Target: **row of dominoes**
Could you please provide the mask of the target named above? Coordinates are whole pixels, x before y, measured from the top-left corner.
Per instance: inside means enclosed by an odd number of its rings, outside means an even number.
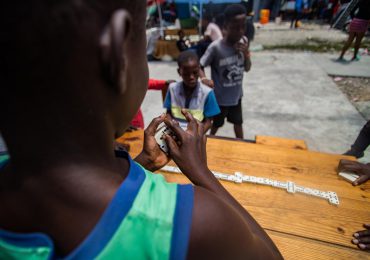
[[[320,198],[328,200],[330,204],[335,205],[339,205],[339,199],[336,193],[330,191],[326,192],[297,185],[293,182],[290,181],[286,182],[279,181],[266,178],[253,176],[245,175],[239,172],[237,172],[233,175],[217,172],[212,172],[216,178],[221,180],[228,181],[236,183],[244,183],[242,182],[271,186],[273,187],[287,190],[287,192],[292,193],[300,193]],[[164,171],[177,173],[181,173],[181,170],[177,167],[170,166],[166,166],[161,169]]]

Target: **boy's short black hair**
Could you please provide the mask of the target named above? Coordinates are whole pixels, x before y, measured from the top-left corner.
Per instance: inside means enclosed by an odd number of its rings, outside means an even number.
[[[181,52],[177,60],[178,66],[179,67],[180,67],[185,63],[191,61],[195,61],[199,63],[199,59],[197,55],[194,51],[190,50],[186,50],[188,51]]]
[[[226,24],[231,21],[234,17],[239,15],[246,14],[246,10],[245,7],[239,4],[232,4],[227,7],[224,13],[224,23]]]

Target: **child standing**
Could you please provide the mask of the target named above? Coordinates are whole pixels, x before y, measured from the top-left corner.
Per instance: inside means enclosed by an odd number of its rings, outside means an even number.
[[[168,113],[178,121],[185,127],[187,122],[184,116],[181,112],[183,108],[187,109],[197,120],[204,123],[205,132],[208,131],[211,126],[213,117],[220,113],[220,110],[213,90],[207,86],[198,81],[200,65],[197,55],[192,51],[186,51],[181,53],[178,59],[178,74],[182,77],[182,81],[173,83],[169,86],[164,105]]]
[[[212,81],[207,79],[203,70],[200,70],[201,81],[205,84],[210,85],[214,84],[216,98],[222,112],[214,118],[212,127],[211,134],[215,135],[219,127],[223,126],[225,117],[229,122],[234,124],[234,131],[237,138],[243,138],[243,130],[242,126],[243,122],[241,100],[243,93],[242,83],[244,71],[249,72],[251,65],[248,40],[244,36],[245,31],[246,11],[244,7],[238,4],[228,6],[225,12],[225,22],[224,26],[225,32],[225,37],[212,43],[208,48],[206,52],[200,61],[201,67],[211,66],[212,77]]]

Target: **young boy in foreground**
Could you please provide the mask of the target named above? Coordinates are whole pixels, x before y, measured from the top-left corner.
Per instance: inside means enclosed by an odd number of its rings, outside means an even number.
[[[188,113],[183,112],[189,123],[186,132],[168,118],[160,117],[154,119],[145,132],[144,149],[134,162],[126,152],[114,152],[113,141],[125,131],[141,103],[147,89],[148,75],[145,51],[145,31],[146,1],[110,0],[23,1],[4,1],[0,4],[1,44],[1,93],[4,98],[0,104],[0,130],[7,144],[11,159],[0,171],[0,259],[53,259],[63,257],[71,259],[232,259],[281,258],[280,253],[265,232],[249,214],[222,186],[208,169],[206,162],[204,127]],[[170,158],[161,152],[154,138],[155,129],[163,120],[175,132],[180,142],[180,146],[170,137],[166,137],[172,158],[195,186],[167,184],[162,176],[149,173],[165,165]]]
[[[180,110],[187,109],[189,113],[193,115],[193,117],[204,124],[205,131],[208,131],[211,126],[213,117],[221,112],[215,98],[213,90],[207,86],[198,81],[199,75],[199,61],[195,52],[191,51],[185,51],[180,54],[178,58],[178,72],[182,79],[182,81],[173,83],[170,85],[164,102],[164,106],[169,114],[175,119],[180,122],[180,125],[186,125],[186,119]]]
[[[213,42],[202,57],[200,61],[202,68],[211,66],[212,82],[206,78],[203,70],[200,71],[200,76],[203,83],[209,85],[214,85],[215,92],[217,101],[222,112],[214,118],[210,134],[215,135],[219,128],[223,126],[225,118],[234,125],[235,137],[243,139],[243,122],[241,101],[243,94],[243,77],[244,71],[248,72],[251,68],[251,64],[248,41],[244,35],[245,33],[246,11],[244,7],[239,4],[235,4],[227,7],[224,13],[225,19],[224,29],[225,33],[224,38]]]

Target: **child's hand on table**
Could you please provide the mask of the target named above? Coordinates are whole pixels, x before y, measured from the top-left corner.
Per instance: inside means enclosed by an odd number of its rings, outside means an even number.
[[[354,161],[345,160],[341,160],[339,166],[339,171],[347,172],[351,172],[355,174],[359,175],[359,178],[352,183],[355,186],[360,185],[366,182],[370,179],[370,163],[366,164],[361,163]]]
[[[144,167],[149,170],[153,172],[163,167],[168,163],[170,159],[159,147],[154,137],[155,134],[158,127],[164,120],[166,114],[164,114],[159,117],[154,118],[147,128],[145,129],[144,134],[144,140],[143,149],[141,153],[134,160],[139,163]]]
[[[365,226],[366,230],[359,231],[354,233],[353,235],[354,239],[352,239],[352,243],[358,246],[360,249],[365,250],[370,250],[370,224],[364,224],[364,228]]]

